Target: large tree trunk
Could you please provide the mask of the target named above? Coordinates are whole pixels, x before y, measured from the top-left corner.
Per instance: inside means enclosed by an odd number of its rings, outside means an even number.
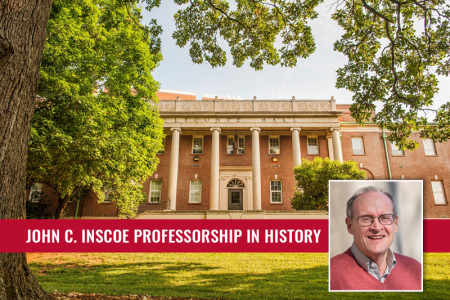
[[[27,153],[31,123],[35,106],[36,93],[40,66],[45,39],[47,26],[52,0],[0,0],[0,219],[25,219],[25,176]],[[25,253],[0,253],[0,299],[51,299],[52,297],[45,293],[29,269]]]

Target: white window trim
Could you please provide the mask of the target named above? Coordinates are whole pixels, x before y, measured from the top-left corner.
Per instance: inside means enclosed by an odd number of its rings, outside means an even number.
[[[227,154],[235,154],[234,153],[234,144],[233,147],[232,152],[230,153],[228,151],[229,147],[228,149],[229,146],[228,141],[229,143],[229,139],[233,139],[233,143],[234,143],[234,136],[230,135],[228,135],[227,138],[226,147],[227,147],[226,151],[227,149]]]
[[[204,152],[204,136],[202,135],[193,135],[192,138],[192,145],[191,154],[203,154]],[[194,153],[194,138],[201,138],[202,140],[202,144],[201,153]]]
[[[42,184],[40,183],[33,183],[30,189],[29,200],[30,202],[35,203],[39,203],[42,193]],[[37,201],[32,198],[33,193],[37,193],[40,195],[36,198],[38,199]]]
[[[202,203],[202,191],[203,187],[202,180],[190,180],[189,185],[189,203],[199,204]],[[200,194],[199,197],[200,198],[200,202],[192,202],[191,199],[192,191],[192,187],[191,183],[195,181],[199,182],[201,183],[200,192],[199,190]]]
[[[435,144],[432,139],[423,139],[424,148],[425,156],[437,156],[437,152]],[[433,148],[434,152],[434,154],[427,154],[427,150],[425,144],[425,140],[430,140],[432,143]]]
[[[237,153],[239,155],[244,155],[245,153],[245,136],[243,135],[239,135],[237,140],[238,144]],[[243,147],[244,148],[239,148],[239,139],[242,138],[243,140]],[[243,149],[243,153],[239,153],[239,150],[242,149]]]
[[[146,203],[159,203],[161,202],[162,190],[162,180],[151,180],[150,183],[149,187],[149,191],[148,202]],[[159,201],[151,201],[151,197],[152,191],[160,191],[160,197]],[[151,189],[152,185],[152,182],[155,181],[161,182],[161,189],[159,190],[153,190]]]
[[[320,155],[320,150],[318,136],[307,136],[307,154],[310,155]],[[311,138],[315,138],[317,142],[317,149],[318,153],[310,153],[310,147],[309,149],[308,139],[310,139]]]
[[[362,155],[366,154],[365,151],[365,147],[364,140],[363,136],[353,136],[351,137],[352,141],[352,149],[353,155]],[[361,140],[362,145],[362,149],[363,153],[355,153],[355,148],[353,142],[353,138],[356,138]]]
[[[268,145],[269,151],[268,150],[269,155],[280,155],[281,153],[281,143],[280,136],[273,136],[269,135],[268,141]],[[278,140],[278,147],[279,153],[271,153],[270,150],[271,150],[270,143],[270,139],[272,138],[277,138]]]
[[[395,143],[391,142],[391,148],[392,156],[401,156],[405,155],[404,151],[400,149],[399,149]],[[394,153],[394,151],[398,151],[398,153]]]
[[[282,185],[282,181],[280,180],[270,180],[270,203],[273,203],[278,204],[283,203]],[[277,191],[272,191],[272,186],[271,182],[273,181],[276,181],[281,183],[281,189],[280,191],[276,190]],[[272,192],[279,192],[281,196],[281,200],[280,202],[276,202],[272,201]]]
[[[443,205],[448,204],[445,195],[444,187],[443,186],[443,182],[440,180],[432,180],[431,183],[432,191],[435,204],[436,205]],[[437,203],[436,200],[436,193],[442,193],[443,202],[441,203]],[[440,187],[441,191],[435,191],[433,188],[433,182],[438,182],[440,183]]]
[[[165,146],[166,142],[166,138],[165,136],[162,140],[163,148],[156,153],[157,154],[162,155],[160,154],[165,154]]]

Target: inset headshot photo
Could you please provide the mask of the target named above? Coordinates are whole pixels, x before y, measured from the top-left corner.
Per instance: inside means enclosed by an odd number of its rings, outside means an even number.
[[[423,291],[423,182],[419,180],[330,180],[329,188],[329,291]]]

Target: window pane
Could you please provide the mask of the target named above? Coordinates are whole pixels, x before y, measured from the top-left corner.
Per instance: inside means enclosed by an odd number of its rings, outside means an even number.
[[[190,182],[190,202],[193,203],[201,203],[201,190],[202,182],[199,180],[195,180]]]
[[[203,139],[200,137],[196,138],[193,138],[193,153],[196,154],[202,154],[203,152]]]
[[[446,204],[446,201],[445,196],[443,191],[442,182],[440,181],[431,181],[432,188],[435,200],[435,204]]]
[[[277,137],[275,138],[269,138],[269,149],[270,147],[269,153],[272,154],[278,154],[280,153],[279,144],[279,138]]]
[[[404,155],[404,154],[403,150],[398,149],[398,148],[395,143],[391,143],[392,153],[392,155]]]
[[[239,137],[238,140],[238,154],[243,154],[245,153],[244,146],[244,137]]]
[[[423,142],[424,142],[425,154],[426,155],[436,155],[435,146],[432,139],[424,139]]]
[[[159,190],[160,192],[161,188],[161,183],[163,182],[159,181],[151,181],[151,190]]]
[[[228,138],[227,149],[227,154],[233,154],[234,152],[233,148],[234,138]]]
[[[363,141],[362,137],[352,137],[353,154],[364,154]]]
[[[281,202],[281,192],[272,192],[272,202]]]
[[[274,191],[281,191],[281,181],[271,181],[271,190]]]
[[[307,138],[308,150],[308,154],[319,154],[318,143],[317,138]]]
[[[160,202],[161,196],[161,191],[151,191],[150,202]]]

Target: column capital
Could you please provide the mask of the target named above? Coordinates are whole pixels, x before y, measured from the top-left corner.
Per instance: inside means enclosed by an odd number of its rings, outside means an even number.
[[[212,132],[216,130],[220,132],[219,133],[221,132],[221,128],[217,127],[212,127],[214,128],[210,128],[210,132],[211,130]]]
[[[173,132],[174,130],[175,132],[175,130],[180,132],[181,134],[181,128],[179,127],[174,127],[169,129]]]
[[[290,128],[290,131],[295,131],[296,130],[300,132],[301,130],[301,128]]]
[[[332,132],[336,130],[339,132],[340,132],[340,128],[332,128],[334,127],[330,128],[330,132]]]
[[[250,131],[253,132],[255,130],[259,131],[257,132],[261,131],[261,128],[250,128]]]

